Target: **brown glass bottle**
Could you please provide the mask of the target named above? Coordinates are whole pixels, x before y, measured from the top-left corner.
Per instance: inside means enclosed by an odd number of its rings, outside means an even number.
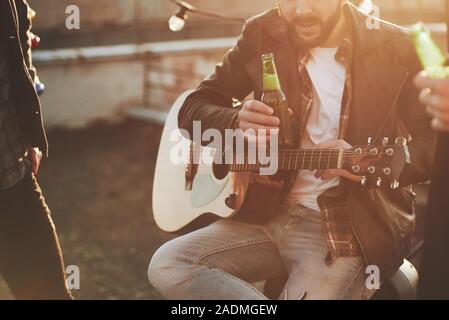
[[[273,53],[268,53],[263,55],[262,54],[263,74],[263,89],[262,102],[274,109],[274,115],[280,119],[279,130],[279,144],[282,146],[291,146],[293,142],[292,130],[289,112],[288,111],[288,105],[286,97],[281,88],[279,78],[277,72]]]

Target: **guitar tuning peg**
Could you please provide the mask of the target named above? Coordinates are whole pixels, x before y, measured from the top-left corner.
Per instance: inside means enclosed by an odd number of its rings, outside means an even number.
[[[391,183],[390,187],[391,187],[392,190],[395,190],[399,188],[400,184],[398,180],[396,179],[394,179]]]
[[[382,186],[382,182],[383,182],[381,177],[378,177],[377,182],[376,183],[377,187],[381,187]]]
[[[369,137],[368,140],[368,145],[373,145],[374,141],[373,137]]]
[[[363,176],[361,182],[361,186],[364,187],[367,185],[367,177],[365,176]]]
[[[389,138],[385,137],[384,137],[382,142],[383,146],[387,146],[389,142]]]
[[[395,140],[395,144],[399,145],[406,146],[408,142],[406,138],[402,137],[397,137]]]
[[[379,154],[379,149],[375,148],[374,148],[370,150],[371,155],[374,155],[375,156]]]
[[[386,154],[389,156],[393,156],[394,154],[394,149],[390,148],[386,150]]]
[[[358,173],[362,170],[361,169],[360,165],[353,165],[352,169],[354,173]]]
[[[392,169],[388,167],[383,169],[383,173],[387,176],[391,175],[392,170],[390,170]]]
[[[374,166],[370,166],[369,168],[368,166],[368,171],[370,174],[374,174],[376,172],[376,168]]]

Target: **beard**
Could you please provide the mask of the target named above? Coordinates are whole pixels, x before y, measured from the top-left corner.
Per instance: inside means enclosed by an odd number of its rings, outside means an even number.
[[[338,5],[335,11],[327,21],[323,21],[319,16],[311,15],[302,17],[298,16],[288,23],[289,27],[289,32],[295,45],[299,49],[310,49],[318,46],[329,38],[329,37],[340,20],[343,14],[343,6]],[[315,36],[307,36],[314,30],[320,32]]]

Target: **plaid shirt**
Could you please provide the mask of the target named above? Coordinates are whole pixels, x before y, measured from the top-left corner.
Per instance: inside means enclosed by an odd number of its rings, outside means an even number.
[[[16,109],[12,98],[10,76],[7,59],[5,53],[0,47],[0,191],[10,188],[22,180],[30,168],[30,164],[26,157],[26,148],[23,142],[16,114]]]
[[[361,256],[361,251],[346,212],[347,192],[343,181],[340,185],[325,192],[318,197],[317,201],[322,214],[322,222],[330,252],[327,259],[327,263],[332,263],[337,257],[350,256]],[[346,75],[344,91],[343,95],[338,139],[345,139],[348,126],[351,102],[352,102],[352,75],[351,73],[352,67],[353,43],[350,32],[344,39],[336,54],[335,59],[345,67]],[[306,125],[309,119],[313,105],[313,85],[306,68],[306,64],[310,56],[308,51],[299,56],[298,62],[301,79],[301,112],[300,121],[302,130],[301,135],[305,133]]]

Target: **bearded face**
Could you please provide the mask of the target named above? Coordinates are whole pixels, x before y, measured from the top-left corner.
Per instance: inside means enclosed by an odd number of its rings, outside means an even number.
[[[310,48],[317,47],[329,38],[329,37],[339,21],[343,13],[343,4],[347,1],[339,0],[278,0],[279,9],[281,14],[294,32],[298,41],[303,47]]]

